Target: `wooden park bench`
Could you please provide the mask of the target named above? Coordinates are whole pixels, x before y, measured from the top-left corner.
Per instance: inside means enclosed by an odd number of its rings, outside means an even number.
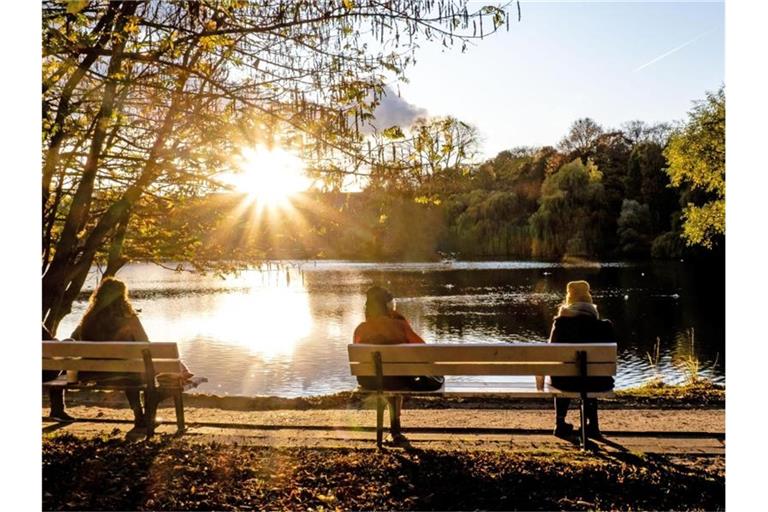
[[[94,380],[88,380],[69,382],[65,373],[55,379],[43,383],[43,389],[55,387],[70,390],[103,390],[124,391],[133,389],[143,392],[145,415],[147,423],[147,435],[152,435],[154,431],[157,407],[164,398],[173,398],[175,404],[177,428],[180,433],[185,429],[183,402],[183,391],[197,386],[208,379],[198,377],[183,382],[181,378],[182,368],[176,343],[162,342],[94,342],[72,341],[42,341],[42,370],[114,373],[114,378],[107,375]],[[133,382],[120,375],[127,373],[143,374],[140,383]]]
[[[499,344],[421,344],[379,345],[353,344],[347,345],[352,376],[377,377],[378,389],[372,391],[358,386],[355,392],[377,394],[377,445],[381,448],[383,433],[383,413],[386,406],[385,397],[399,395],[408,396],[421,395],[467,397],[504,395],[519,398],[543,398],[564,397],[581,399],[581,447],[586,448],[586,422],[584,404],[587,398],[612,396],[612,392],[567,392],[556,389],[547,382],[539,390],[534,379],[527,385],[518,383],[448,382],[438,391],[389,391],[382,388],[382,376],[548,376],[578,377],[583,376],[615,376],[617,367],[617,348],[615,343],[574,344],[556,343],[505,343]]]

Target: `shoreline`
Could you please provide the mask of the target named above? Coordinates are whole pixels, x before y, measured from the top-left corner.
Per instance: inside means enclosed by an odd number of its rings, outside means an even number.
[[[705,382],[701,382],[693,385],[676,386],[653,384],[615,391],[615,397],[600,399],[600,409],[643,409],[651,407],[667,410],[696,408],[701,409],[725,409],[725,386]],[[362,396],[351,391],[332,394],[290,398],[275,396],[226,396],[198,393],[184,393],[185,407],[204,408],[238,411],[284,410],[349,409],[366,409],[372,407]],[[405,398],[404,408],[409,409],[549,409],[553,407],[551,399],[523,399],[489,395],[485,397],[462,398],[435,396],[410,396]],[[108,408],[123,408],[127,406],[123,392],[95,391],[84,391],[67,392],[67,403],[73,405],[95,405]],[[47,406],[47,393],[43,398],[43,405]]]

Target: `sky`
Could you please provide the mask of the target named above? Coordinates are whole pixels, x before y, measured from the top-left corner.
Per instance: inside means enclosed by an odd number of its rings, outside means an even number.
[[[606,128],[619,126],[626,121],[638,119],[650,122],[683,120],[693,101],[724,83],[724,4],[720,2],[557,2],[539,3],[522,1],[521,6],[522,18],[519,23],[514,16],[508,32],[503,31],[477,43],[462,54],[459,47],[443,51],[439,44],[424,43],[416,55],[417,63],[406,72],[409,83],[400,85],[401,100],[391,100],[390,108],[404,107],[421,115],[427,111],[431,116],[450,115],[476,126],[482,136],[481,155],[486,159],[502,150],[520,146],[556,145],[576,119],[589,116]]]

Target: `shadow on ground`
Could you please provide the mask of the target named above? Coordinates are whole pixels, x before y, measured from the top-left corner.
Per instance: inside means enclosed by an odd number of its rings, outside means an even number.
[[[88,440],[59,432],[43,437],[43,509],[94,510],[186,509],[191,510],[245,508],[302,510],[311,508],[366,509],[508,510],[513,509],[696,509],[717,510],[724,509],[724,470],[721,464],[709,465],[697,459],[678,460],[617,450],[590,453],[420,450],[407,443],[402,447],[387,447],[383,450],[365,449],[274,448],[198,442],[185,438],[161,435],[149,440],[128,441],[117,432]]]

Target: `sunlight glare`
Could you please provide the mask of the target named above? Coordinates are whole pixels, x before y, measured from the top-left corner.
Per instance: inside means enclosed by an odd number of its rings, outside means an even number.
[[[237,162],[240,172],[233,175],[230,181],[238,191],[245,193],[254,201],[260,205],[274,207],[287,205],[292,196],[309,188],[311,181],[306,175],[304,162],[298,155],[285,149],[277,147],[270,149],[262,145],[251,148],[243,148]]]

